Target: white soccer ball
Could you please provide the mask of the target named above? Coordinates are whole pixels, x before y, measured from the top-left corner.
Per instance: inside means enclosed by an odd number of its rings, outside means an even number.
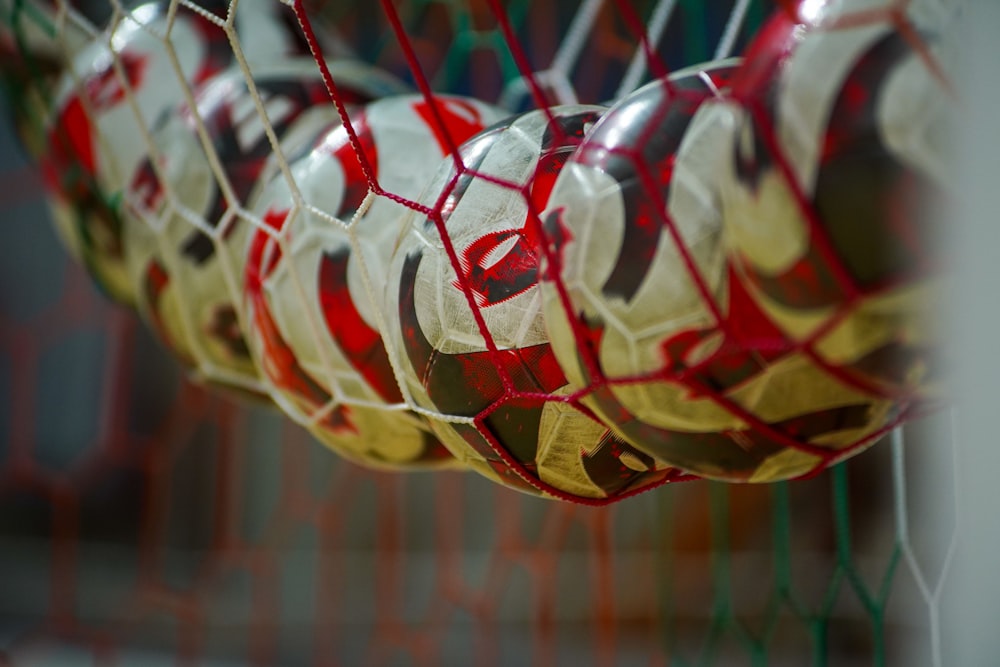
[[[591,389],[585,401],[637,449],[702,476],[733,481],[769,481],[807,475],[863,449],[913,411],[933,375],[927,347],[934,331],[924,321],[935,282],[926,279],[933,262],[913,207],[940,182],[940,155],[933,137],[949,98],[926,64],[936,59],[901,33],[892,12],[871,11],[872,1],[850,1],[801,8],[810,15],[792,16],[781,11],[759,32],[726,92],[689,98],[656,83],[611,109],[564,171],[551,198],[545,222],[550,244],[546,312],[557,354],[571,381]],[[920,26],[929,3],[915,2],[908,17]],[[671,112],[689,106],[689,125],[670,124]],[[645,112],[643,97],[660,96]]]
[[[645,453],[699,474],[721,477],[751,474],[760,465],[760,452],[744,447],[726,433],[739,428],[739,418],[706,394],[684,372],[710,358],[726,343],[717,325],[731,298],[728,263],[722,233],[721,207],[716,192],[716,165],[726,143],[705,103],[719,97],[738,70],[739,61],[704,64],[648,84],[612,106],[578,149],[558,178],[545,213],[546,248],[542,287],[546,320],[557,358],[572,384],[589,389],[584,400],[608,425]],[[752,357],[741,366],[755,366]]]
[[[246,217],[257,193],[277,167],[276,154],[289,154],[339,117],[315,62],[310,58],[297,58],[254,68],[254,97],[242,72],[231,69],[198,89],[194,109],[183,105],[164,117],[154,130],[155,154],[135,171],[126,197],[124,238],[131,280],[137,291],[140,312],[178,356],[196,371],[197,376],[211,382],[263,393],[258,374],[245,341],[241,289],[249,224]],[[339,60],[329,66],[347,104],[362,104],[385,92],[388,76],[371,66]],[[269,130],[278,143],[272,145]]]
[[[959,109],[949,79],[955,68],[944,48],[954,34],[955,10],[933,0],[916,0],[897,16],[884,1],[844,0],[794,18],[780,13],[763,29],[752,50],[754,66],[734,85],[733,99],[719,111],[720,125],[733,137],[720,173],[726,233],[737,265],[767,316],[796,344],[806,345],[816,358],[860,391],[908,402],[939,395],[941,379],[928,354],[939,334],[928,317],[941,285],[938,235],[927,213],[952,186],[945,155],[951,120]]]
[[[755,65],[734,82],[732,99],[719,109],[720,126],[732,137],[719,171],[725,233],[735,267],[761,313],[786,340],[790,354],[816,379],[810,383],[790,374],[782,391],[759,397],[756,412],[768,422],[796,420],[782,429],[819,450],[784,453],[787,463],[797,460],[797,471],[811,471],[863,450],[893,425],[942,403],[944,379],[938,349],[942,340],[937,316],[945,288],[941,248],[931,215],[956,184],[947,170],[948,126],[960,111],[950,80],[956,68],[948,49],[955,42],[957,10],[946,3],[914,0],[900,13],[887,2],[844,0],[792,19],[779,13],[759,34],[747,57]]]
[[[291,181],[279,172],[257,198],[254,211],[264,225],[254,232],[246,270],[247,340],[275,400],[297,421],[306,425],[318,439],[344,456],[371,466],[424,466],[454,463],[452,456],[437,442],[423,418],[406,410],[380,334],[381,297],[392,249],[408,209],[392,197],[415,201],[449,150],[507,114],[470,98],[435,96],[434,108],[420,95],[389,96],[355,110],[350,123],[366,166],[358,158],[349,129],[338,122],[325,129],[290,166]],[[366,169],[385,194],[371,194]],[[316,416],[327,408],[341,420]]]
[[[156,120],[183,100],[185,92],[198,87],[233,63],[233,49],[221,25],[181,5],[169,22],[167,2],[149,2],[132,8],[85,47],[74,52],[55,88],[53,107],[46,123],[42,166],[57,229],[69,249],[88,269],[99,286],[112,298],[132,305],[136,297],[126,271],[119,206],[122,194],[136,168],[149,155],[148,135]],[[281,18],[289,10],[270,0],[251,0],[238,12],[235,23],[238,34],[248,33],[247,58],[251,63],[308,52],[294,28]],[[212,0],[204,5],[222,21],[226,16],[230,3]],[[262,25],[272,26],[266,41],[258,39]]]
[[[608,500],[617,498],[666,480],[673,472],[610,434],[607,428],[570,401],[575,390],[556,363],[543,320],[538,282],[539,214],[546,204],[554,181],[564,163],[605,109],[591,106],[565,106],[519,115],[483,132],[460,147],[461,167],[447,159],[419,200],[433,212],[429,216],[413,211],[393,257],[386,294],[390,349],[403,376],[406,393],[420,407],[431,412],[435,430],[457,458],[483,474],[517,489],[564,498]]]

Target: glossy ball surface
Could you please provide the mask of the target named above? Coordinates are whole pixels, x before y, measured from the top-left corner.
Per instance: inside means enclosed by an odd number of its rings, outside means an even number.
[[[920,406],[915,393],[932,390],[928,343],[934,335],[924,319],[936,284],[925,279],[932,264],[915,211],[940,181],[939,133],[948,99],[933,52],[906,38],[908,23],[941,19],[923,3],[911,3],[908,15],[850,0],[829,4],[801,3],[809,15],[778,12],[755,39],[726,90],[692,106],[669,85],[660,85],[654,113],[642,112],[643,91],[615,106],[595,129],[557,183],[545,220],[551,251],[546,315],[560,361],[572,381],[592,388],[586,403],[637,448],[699,475],[731,481],[771,481],[809,474],[865,448]],[[689,107],[690,124],[671,133],[667,109]],[[674,140],[675,152],[661,150],[649,137]]]
[[[381,289],[386,279],[390,256],[408,209],[389,195],[414,201],[450,149],[504,116],[504,112],[469,98],[436,96],[434,109],[421,95],[391,96],[356,109],[349,120],[364,161],[359,160],[348,127],[337,122],[322,131],[303,153],[290,163],[291,178],[304,203],[297,206],[288,180],[280,173],[267,185],[254,206],[264,225],[254,232],[246,270],[247,340],[277,402],[331,449],[364,465],[402,467],[450,465],[455,461],[431,433],[425,420],[405,408],[380,332]],[[369,175],[386,194],[370,193]],[[331,405],[328,415],[316,420],[315,415]]]
[[[153,134],[157,156],[142,163],[133,175],[126,199],[125,242],[131,279],[137,290],[140,311],[168,346],[202,378],[213,383],[264,392],[244,337],[245,318],[241,293],[250,223],[246,214],[263,185],[277,169],[276,152],[290,154],[339,117],[315,63],[310,57],[284,60],[254,69],[255,91],[267,117],[262,119],[242,72],[233,69],[214,78],[197,90],[194,109],[183,106],[164,116]],[[404,89],[385,86],[388,76],[370,66],[340,60],[329,65],[346,104],[366,103],[386,91]],[[279,144],[272,145],[268,129]]]
[[[223,28],[199,13],[180,6],[170,21],[167,2],[148,2],[132,8],[94,40],[73,54],[55,87],[53,107],[45,125],[41,162],[56,226],[67,248],[88,270],[105,293],[122,303],[135,304],[136,294],[127,273],[120,206],[122,196],[135,170],[148,155],[147,135],[161,116],[177,106],[187,90],[194,90],[234,63],[232,47]],[[236,14],[236,33],[248,40],[247,57],[251,64],[308,52],[291,25],[282,22],[281,15],[289,10],[275,3],[252,2]],[[204,4],[206,10],[224,18],[228,10],[228,2],[212,0]],[[267,40],[259,40],[261,24],[272,26]]]
[[[484,131],[460,147],[461,168],[449,159],[442,165],[420,201],[433,210],[430,216],[413,213],[393,257],[386,297],[390,348],[401,371],[407,393],[417,405],[434,413],[434,429],[458,459],[485,475],[520,490],[565,498],[610,500],[664,481],[672,471],[613,436],[608,429],[568,400],[575,390],[556,363],[542,316],[538,280],[539,213],[545,208],[552,185],[563,165],[604,111],[602,107],[566,106],[528,113],[517,116]]]

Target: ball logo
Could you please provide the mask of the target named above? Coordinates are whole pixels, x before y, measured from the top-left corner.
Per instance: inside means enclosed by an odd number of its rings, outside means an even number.
[[[537,234],[532,234],[529,227],[495,232],[480,237],[464,249],[460,258],[461,266],[460,276],[452,284],[459,290],[466,284],[474,295],[477,305],[484,308],[500,304],[527,291],[537,284],[538,261],[535,250]]]
[[[547,125],[541,140],[538,162],[528,182],[526,198],[527,211],[521,228],[490,232],[476,239],[463,249],[459,258],[458,276],[452,285],[461,290],[465,284],[472,292],[478,307],[495,306],[526,292],[538,284],[539,272],[539,244],[542,238],[538,217],[544,209],[560,172],[572,153],[572,147],[579,143],[598,117],[595,112],[558,116],[555,123]]]

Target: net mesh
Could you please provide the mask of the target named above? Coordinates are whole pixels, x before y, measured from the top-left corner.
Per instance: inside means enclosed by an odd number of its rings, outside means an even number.
[[[955,451],[948,423],[940,418],[915,423],[848,463],[803,481],[749,487],[700,482],[673,485],[604,509],[558,504],[510,492],[466,473],[438,472],[402,476],[363,469],[336,457],[295,425],[266,410],[238,405],[188,381],[132,316],[97,296],[78,266],[62,258],[40,203],[41,175],[15,159],[4,165],[2,201],[10,222],[3,249],[0,312],[0,430],[5,434],[0,462],[0,657],[12,664],[170,664],[803,664],[941,664],[938,609],[955,537],[943,543],[921,529],[927,516],[954,511],[948,462],[925,452]],[[771,7],[763,2],[428,2],[293,5],[300,18],[334,36],[338,46],[417,84],[525,109],[544,102],[599,102],[620,97],[647,79],[649,64],[669,70],[739,52]],[[3,6],[21,54],[38,53],[26,43],[34,32],[89,36],[118,6],[59,5],[56,15],[16,0]],[[41,118],[31,105],[52,98],[43,84],[48,61],[27,57],[11,79],[7,100],[23,123]],[[922,456],[938,465],[931,479],[919,463]]]

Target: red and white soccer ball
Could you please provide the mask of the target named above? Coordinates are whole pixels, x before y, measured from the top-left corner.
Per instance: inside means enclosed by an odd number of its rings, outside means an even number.
[[[455,462],[432,434],[424,418],[404,409],[404,403],[380,333],[381,299],[391,253],[408,208],[385,194],[370,194],[369,175],[386,194],[415,201],[444,157],[471,136],[504,117],[507,113],[469,98],[436,96],[432,105],[419,95],[399,95],[378,100],[351,113],[351,126],[365,163],[359,160],[348,128],[338,122],[323,130],[305,153],[290,164],[291,183],[278,173],[256,201],[254,212],[263,225],[253,232],[246,270],[247,341],[279,405],[329,447],[348,458],[370,466],[436,466]]]
[[[726,92],[689,101],[656,83],[615,106],[589,136],[555,187],[545,219],[552,265],[546,271],[546,313],[558,357],[571,380],[592,388],[586,402],[638,449],[703,476],[734,481],[770,481],[808,474],[863,448],[905,416],[910,404],[878,386],[890,369],[900,370],[912,387],[928,378],[927,357],[920,348],[919,315],[928,311],[925,288],[916,277],[929,268],[925,257],[899,247],[920,237],[900,201],[913,195],[914,171],[879,149],[882,131],[913,150],[914,162],[935,172],[933,144],[919,138],[942,105],[929,97],[942,95],[918,51],[907,45],[890,12],[863,12],[839,23],[835,12],[871,8],[872,2],[843,2],[820,6],[812,2],[814,27],[780,13],[758,36]],[[848,267],[870,272],[879,289],[844,291],[833,272]],[[889,127],[880,129],[871,110],[875,99],[884,99]],[[690,125],[670,123],[671,113],[687,106]],[[813,186],[816,173],[831,179],[825,193]],[[796,193],[786,178],[797,173],[802,180]],[[661,97],[647,113],[643,97]],[[780,144],[784,159],[774,157],[772,142]],[[830,240],[846,233],[840,248]]]
[[[185,91],[196,88],[234,62],[232,47],[221,25],[199,13],[180,6],[170,21],[167,2],[151,2],[134,7],[96,38],[72,56],[56,87],[54,106],[48,119],[42,164],[57,227],[69,250],[88,268],[96,281],[111,298],[132,304],[136,296],[127,275],[118,205],[133,172],[148,154],[147,136],[155,121],[183,100]],[[253,0],[237,13],[236,28],[253,44],[246,48],[248,61],[252,63],[309,51],[280,14],[289,10],[277,3]],[[229,0],[210,0],[202,5],[222,21],[229,10]],[[266,42],[258,39],[263,25],[271,26]]]
[[[234,69],[214,78],[196,91],[196,108],[179,107],[154,128],[155,156],[137,167],[126,197],[124,238],[131,281],[136,287],[140,312],[174,352],[207,381],[263,394],[259,377],[243,336],[242,291],[246,246],[250,225],[245,216],[264,182],[277,167],[275,153],[291,153],[339,117],[318,69],[312,58],[296,58],[253,68],[256,96],[266,114],[266,125],[242,72]],[[388,91],[406,90],[379,69],[349,61],[336,61],[329,66],[345,104],[362,104]],[[279,143],[271,145],[268,127]],[[203,132],[209,146],[200,143]]]
[[[958,107],[949,75],[955,70],[944,48],[955,39],[956,9],[932,0],[913,0],[901,11],[889,0],[846,0],[813,8],[813,3],[800,4],[797,15],[780,11],[761,30],[748,55],[748,66],[734,83],[732,98],[718,113],[720,127],[733,137],[722,168],[722,197],[727,238],[742,276],[765,313],[793,343],[803,348],[825,370],[859,392],[895,400],[897,412],[940,395],[941,377],[931,355],[940,338],[929,316],[941,290],[940,251],[929,213],[950,189],[945,156],[950,120]]]
[[[944,49],[955,39],[956,8],[935,1],[914,0],[901,12],[897,2],[846,0],[821,6],[802,2],[796,15],[780,11],[763,28],[748,52],[748,66],[733,83],[731,98],[717,113],[720,129],[732,138],[719,172],[725,232],[735,267],[762,316],[789,342],[789,359],[802,359],[816,379],[810,384],[793,375],[775,401],[788,406],[780,417],[798,411],[797,424],[782,429],[831,453],[825,464],[862,450],[894,424],[924,412],[941,398],[943,376],[936,355],[942,338],[934,321],[943,290],[940,251],[929,215],[952,189],[946,165],[947,123],[958,108],[949,76],[955,70]],[[816,432],[825,419],[826,434]],[[816,417],[805,418],[806,406]],[[802,450],[803,466],[810,453]]]
[[[664,481],[674,472],[613,436],[605,426],[566,400],[575,390],[557,364],[544,326],[538,282],[539,213],[543,210],[560,169],[605,109],[591,106],[563,106],[513,117],[481,133],[460,147],[461,167],[446,159],[419,200],[434,212],[429,216],[412,211],[394,254],[386,294],[389,328],[388,345],[403,376],[405,391],[418,407],[434,412],[434,429],[458,459],[479,472],[517,489],[564,498],[612,499]]]
[[[647,454],[705,476],[743,479],[755,473],[768,454],[739,441],[740,418],[699,390],[696,381],[733,382],[733,378],[688,376],[687,369],[698,369],[732,345],[721,338],[719,322],[727,317],[728,305],[738,296],[732,292],[716,187],[716,165],[725,140],[704,105],[719,97],[739,68],[739,62],[725,61],[694,68],[646,85],[614,105],[583,142],[558,178],[545,213],[546,246],[542,285],[546,320],[556,356],[571,382],[589,389],[584,402],[626,439]],[[750,376],[762,370],[751,355],[727,371]]]

